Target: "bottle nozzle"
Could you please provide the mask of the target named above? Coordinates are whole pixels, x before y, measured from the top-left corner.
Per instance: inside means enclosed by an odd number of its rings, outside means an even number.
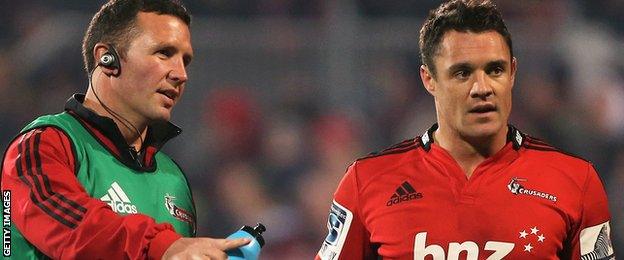
[[[256,227],[254,227],[254,231],[256,231],[258,235],[259,234],[264,233],[262,232],[266,231],[266,227],[261,223],[257,223]]]

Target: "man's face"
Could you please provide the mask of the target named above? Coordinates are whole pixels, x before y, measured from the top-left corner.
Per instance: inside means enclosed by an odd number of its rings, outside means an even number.
[[[451,31],[445,33],[440,44],[439,52],[434,58],[434,64],[437,72],[435,79],[424,65],[421,69],[421,76],[428,91],[434,96],[438,118],[441,127],[449,128],[461,136],[477,138],[492,136],[504,130],[507,124],[512,104],[511,92],[514,81],[516,66],[515,60],[510,57],[510,51],[502,35],[494,31],[490,31],[479,33]]]
[[[140,33],[131,42],[121,63],[122,71],[116,84],[112,84],[116,102],[116,106],[124,117],[135,122],[169,121],[171,114],[171,110],[180,98],[184,90],[188,78],[185,67],[190,63],[193,53],[190,36],[189,28],[184,22],[175,16],[152,13],[139,12],[137,16],[137,27]]]

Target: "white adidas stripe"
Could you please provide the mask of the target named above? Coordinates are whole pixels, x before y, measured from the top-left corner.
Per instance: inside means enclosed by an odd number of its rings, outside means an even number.
[[[109,188],[108,191],[109,196],[111,197],[112,201],[117,202],[121,202],[121,200],[117,194],[114,190],[113,188]]]
[[[108,189],[107,194],[101,197],[102,202],[103,201],[112,201],[116,203],[120,202],[127,203],[131,203],[130,199],[128,197],[123,190],[116,181],[111,184],[111,188]]]
[[[117,183],[118,182],[114,182],[111,184],[112,190],[113,188],[121,200],[123,202],[127,203],[131,203],[129,199],[125,193]]]

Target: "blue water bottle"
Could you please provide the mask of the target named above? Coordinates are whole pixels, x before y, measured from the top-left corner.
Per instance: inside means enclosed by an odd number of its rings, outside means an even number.
[[[249,238],[251,241],[249,244],[233,249],[227,251],[228,259],[233,260],[257,260],[261,249],[265,242],[261,234],[262,232],[266,231],[265,225],[258,223],[254,228],[247,226],[243,226],[241,229],[227,237],[227,239]]]

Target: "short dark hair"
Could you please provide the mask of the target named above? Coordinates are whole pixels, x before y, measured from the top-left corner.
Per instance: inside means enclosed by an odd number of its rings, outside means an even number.
[[[439,50],[440,44],[444,35],[448,31],[453,30],[461,32],[470,32],[479,33],[492,30],[497,32],[503,36],[509,48],[511,57],[513,57],[512,43],[511,36],[502,18],[501,14],[496,7],[496,5],[489,0],[451,0],[441,5],[436,9],[432,10],[420,31],[419,45],[422,63],[427,66],[435,78],[436,72],[433,59]]]
[[[98,43],[112,44],[118,52],[121,57],[125,55],[131,42],[140,32],[136,26],[136,20],[138,12],[151,12],[163,15],[171,15],[180,18],[190,28],[191,18],[187,10],[179,1],[173,0],[111,0],[102,6],[98,12],[94,15],[84,36],[82,47],[82,53],[86,72],[89,74],[94,70],[96,64],[93,51],[94,46]]]

